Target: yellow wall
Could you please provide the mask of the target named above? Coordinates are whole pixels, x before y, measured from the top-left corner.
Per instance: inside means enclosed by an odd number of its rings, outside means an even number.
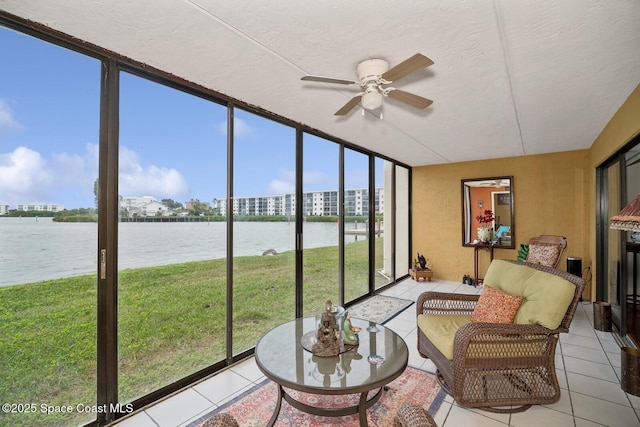
[[[553,234],[567,236],[568,246],[559,265],[566,266],[565,256],[581,257],[585,266],[589,264],[588,241],[588,219],[585,196],[588,179],[588,150],[577,150],[568,152],[419,167],[413,168],[413,257],[417,251],[429,258],[434,277],[449,280],[460,281],[464,274],[474,275],[474,248],[462,247],[462,222],[461,179],[501,176],[513,176],[515,219],[515,249],[496,249],[494,258],[516,259],[518,246],[539,234]],[[488,264],[488,253],[479,253],[482,275]]]
[[[557,268],[566,269],[566,256],[583,258],[583,267],[590,266],[595,267],[595,168],[640,132],[640,84],[613,117],[589,149],[548,154],[419,167],[413,168],[412,203],[412,259],[418,253],[426,255],[436,278],[461,282],[463,274],[474,275],[473,248],[462,247],[461,188],[461,179],[503,176],[512,175],[514,180],[515,234],[515,250],[501,249],[495,251],[495,258],[516,259],[519,245],[527,242],[530,237],[541,234],[556,234],[566,236],[569,244]],[[480,253],[482,275],[488,264],[487,253]],[[585,296],[592,301],[595,297],[595,287],[591,286]]]

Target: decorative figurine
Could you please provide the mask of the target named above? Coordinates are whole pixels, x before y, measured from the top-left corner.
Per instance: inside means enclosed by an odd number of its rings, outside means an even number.
[[[333,305],[331,301],[327,300],[325,304],[325,311],[322,313],[320,322],[316,336],[317,342],[313,345],[312,350],[313,354],[322,357],[337,356],[340,352],[339,331],[335,316],[335,313]]]
[[[354,347],[359,345],[359,338],[358,334],[362,328],[352,325],[351,320],[351,314],[348,312],[346,312],[343,327],[342,336],[345,347],[349,346]]]
[[[427,262],[426,258],[418,253],[418,260],[420,267],[421,270],[425,270],[427,267]]]

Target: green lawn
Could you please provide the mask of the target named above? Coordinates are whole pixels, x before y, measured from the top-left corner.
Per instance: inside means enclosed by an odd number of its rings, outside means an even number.
[[[95,276],[90,275],[0,288],[0,368],[1,372],[0,393],[3,403],[36,403],[36,414],[0,414],[0,426],[73,425],[96,418],[94,414],[42,414],[39,405],[96,405],[96,289]],[[223,359],[225,355],[226,261],[222,259],[120,271],[118,292],[119,364],[119,400],[127,402]],[[251,348],[265,331],[294,317],[295,274],[295,253],[291,251],[273,256],[234,258],[234,353]],[[321,307],[327,296],[337,295],[337,247],[305,249],[304,288],[305,314],[311,314],[314,307]],[[347,244],[345,266],[348,300],[366,292],[367,241]],[[382,258],[382,239],[376,239],[376,253]]]

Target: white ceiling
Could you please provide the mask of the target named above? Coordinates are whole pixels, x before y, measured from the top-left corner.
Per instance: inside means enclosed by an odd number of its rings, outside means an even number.
[[[0,10],[29,19],[154,67],[413,166],[535,154],[588,148],[640,81],[640,1],[636,0],[412,0],[378,1],[366,0],[307,2],[299,0],[47,0],[0,0]],[[396,87],[433,100],[433,105],[422,111],[385,97],[383,121],[357,108],[344,118],[332,115],[356,93],[359,88],[300,81],[300,77],[309,74],[356,80],[356,64],[368,58],[382,58],[394,65],[420,51],[436,63],[393,83]]]

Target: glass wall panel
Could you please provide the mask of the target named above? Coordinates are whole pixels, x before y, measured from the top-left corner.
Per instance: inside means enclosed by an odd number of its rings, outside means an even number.
[[[344,253],[345,289],[345,304],[369,292],[369,241],[367,237],[369,227],[370,227],[368,214],[370,200],[368,188],[369,170],[369,156],[349,149],[344,149],[344,198],[345,242]]]
[[[631,239],[632,232],[624,232],[623,234],[626,238],[624,245],[625,255],[626,261],[625,276],[623,280],[623,292],[626,297],[626,325],[628,335],[633,339],[636,344],[640,344],[640,272],[638,268],[638,260],[640,248],[639,244]],[[625,206],[632,202],[640,193],[640,144],[630,149],[624,156],[626,180],[626,202]]]
[[[233,283],[233,353],[237,354],[254,346],[261,335],[275,326],[295,317],[295,223],[294,198],[295,194],[296,146],[295,129],[247,112],[236,110],[234,120],[234,133],[233,208]]]
[[[304,223],[303,228],[303,306],[305,315],[310,315],[324,306],[324,302],[328,299],[335,304],[341,303],[339,292],[339,266],[338,233],[339,227],[338,216],[341,211],[339,204],[339,144],[308,134],[303,135],[303,198],[302,202]]]
[[[235,111],[233,143],[233,171],[227,170],[227,109],[203,98],[124,72],[120,76],[119,156],[118,175],[118,303],[118,400],[124,404],[226,359],[228,328],[232,328],[234,356],[252,347],[263,332],[295,316],[296,195],[302,193],[303,237],[303,302],[305,315],[310,315],[328,299],[344,304],[369,293],[369,244],[373,245],[376,289],[404,273],[408,264],[408,169],[396,168],[396,187],[392,187],[392,163],[376,158],[374,171],[369,170],[371,156],[344,148],[344,187],[340,186],[340,144],[304,134],[303,171],[296,171],[296,129],[243,111]],[[3,66],[0,75],[0,111],[0,230],[4,251],[0,251],[0,394],[6,402],[33,402],[86,408],[96,404],[96,329],[96,305],[97,235],[107,224],[97,224],[98,154],[101,62],[0,27]],[[2,415],[1,425],[78,425],[95,419],[95,412],[77,410],[45,416],[40,410],[28,416],[19,411]],[[233,307],[226,306],[229,275],[233,280]],[[390,213],[394,191],[398,191],[395,228]],[[233,197],[228,204],[227,185],[232,171]],[[295,189],[296,174],[302,174],[303,189]],[[369,194],[370,174],[374,174],[375,194]],[[341,271],[345,271],[345,294],[341,296]],[[368,240],[370,227],[375,227],[375,241]],[[226,253],[231,238],[231,264]],[[233,325],[225,324],[230,309]],[[230,223],[234,234],[226,235]],[[376,215],[369,219],[370,206]]]
[[[409,169],[399,166],[395,166],[396,176],[396,182],[395,189],[396,205],[395,244],[395,274],[394,279],[398,279],[408,274],[411,258],[409,252],[409,226],[410,222],[409,209],[410,202],[409,199]]]
[[[141,396],[224,359],[226,355],[225,333],[226,271],[226,224],[223,217],[215,209],[214,199],[226,198],[227,109],[219,105],[127,73],[121,73],[120,91],[119,193],[120,199],[118,308],[119,336],[119,401],[125,402]]]
[[[607,301],[612,305],[612,313],[615,321],[619,322],[622,317],[621,308],[621,302],[623,299],[623,295],[621,287],[621,272],[622,268],[621,245],[621,232],[616,230],[612,230],[607,227],[606,231],[608,236],[606,264],[607,280]],[[617,162],[607,168],[605,178],[606,192],[608,196],[607,203],[608,207],[607,220],[618,213],[621,209],[620,192],[620,166]]]
[[[393,281],[392,258],[393,251],[392,244],[393,240],[392,215],[387,215],[388,211],[393,205],[393,194],[392,179],[393,163],[376,157],[375,162],[375,231],[375,288],[377,289]]]
[[[97,60],[16,32],[0,27],[1,64],[0,73],[0,399],[5,406],[0,414],[0,426],[55,426],[78,425],[96,419],[96,412],[77,410],[96,404],[96,277],[97,220],[94,185],[98,173],[97,150],[99,138],[100,75],[102,65]],[[73,412],[46,414],[54,406],[72,406]]]

